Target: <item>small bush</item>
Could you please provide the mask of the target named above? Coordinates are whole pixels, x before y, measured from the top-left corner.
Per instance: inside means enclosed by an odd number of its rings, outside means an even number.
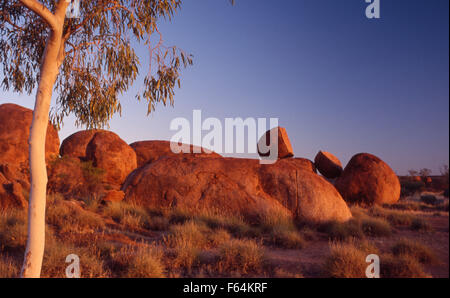
[[[161,216],[152,216],[146,224],[145,228],[156,231],[164,231],[168,230],[170,226],[170,222],[168,218]]]
[[[81,163],[81,168],[85,179],[88,183],[89,188],[93,188],[97,187],[97,185],[101,184],[103,177],[105,173],[105,170],[98,168],[94,166],[92,161],[86,161]]]
[[[245,222],[242,217],[239,216],[222,214],[219,210],[203,210],[195,217],[197,221],[203,222],[212,229],[225,229],[230,233],[236,236],[260,236],[260,231],[257,229],[252,227]]]
[[[146,246],[140,248],[133,252],[134,255],[131,259],[125,273],[124,273],[123,277],[130,278],[158,278],[165,277],[164,271],[164,267],[162,263],[162,259],[163,255],[162,250],[158,248],[153,246]]]
[[[190,220],[190,221],[177,225],[171,227],[169,236],[165,237],[163,242],[167,247],[172,248],[171,254],[172,256],[172,268],[183,268],[190,272],[193,266],[197,265],[200,253],[202,248],[208,248],[211,244],[211,240],[207,237],[210,231],[206,225]]]
[[[111,202],[103,209],[103,213],[105,216],[109,216],[115,221],[128,227],[132,229],[139,229],[148,226],[151,219],[145,209],[140,206],[135,205],[124,202]]]
[[[330,244],[330,248],[331,252],[330,256],[326,259],[324,267],[325,274],[330,277],[337,278],[362,278],[366,277],[365,272],[368,265],[365,261],[367,256],[367,254],[362,251],[356,246],[354,242],[334,242]]]
[[[405,239],[400,239],[392,248],[392,253],[396,256],[409,256],[424,264],[432,264],[437,262],[437,258],[431,250],[431,249],[419,243],[413,242],[409,240]]]
[[[418,231],[431,231],[432,229],[431,225],[425,220],[420,218],[414,218],[410,226],[411,230]]]
[[[220,229],[213,232],[208,235],[208,238],[212,245],[212,246],[216,247],[222,245],[222,244],[227,242],[231,239],[231,235],[225,230],[224,229]]]
[[[257,273],[261,271],[263,265],[264,255],[264,250],[254,240],[238,239],[233,239],[223,244],[220,248],[219,259],[220,259],[218,264],[220,272],[236,272],[243,274]]]
[[[305,243],[304,239],[303,239],[299,233],[299,232],[291,230],[282,230],[276,229],[271,232],[270,237],[270,242],[275,245],[283,248],[290,249],[300,249],[304,247]]]
[[[191,220],[183,224],[172,226],[170,230],[170,234],[164,240],[165,244],[169,247],[176,248],[176,247],[186,243],[188,244],[188,246],[199,248],[208,248],[209,242],[207,236],[209,229],[208,227],[200,223]]]
[[[421,202],[422,202],[429,205],[434,205],[436,204],[438,200],[437,199],[434,195],[424,195],[420,197]]]
[[[84,233],[99,229],[104,228],[105,224],[101,217],[95,214],[85,211],[80,207],[73,204],[73,202],[56,199],[47,205],[46,217],[47,223],[57,228],[59,232],[64,233],[74,233],[72,232]]]
[[[283,230],[290,231],[294,231],[295,227],[292,215],[288,213],[285,209],[279,208],[263,208],[262,206],[262,210],[260,210],[258,219],[260,227],[262,228],[263,232],[270,233],[276,230],[277,231]]]
[[[26,213],[21,210],[10,210],[6,211],[0,211],[0,250],[6,249],[7,250],[16,250],[19,248],[23,250],[25,246],[27,238],[27,224]]]
[[[390,236],[392,233],[391,227],[389,223],[385,220],[376,218],[367,217],[362,219],[361,220],[362,229],[364,232],[364,234],[369,236],[376,237],[383,237]]]
[[[359,220],[353,219],[346,222],[330,222],[319,227],[319,230],[327,234],[328,234],[329,238],[333,240],[344,240],[350,238],[364,238],[364,234]]]

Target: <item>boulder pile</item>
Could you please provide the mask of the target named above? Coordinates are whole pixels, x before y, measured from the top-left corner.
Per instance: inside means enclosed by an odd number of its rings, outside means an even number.
[[[29,159],[28,161],[29,149],[28,141],[33,114],[32,110],[13,104],[0,104],[0,210],[12,207],[26,208],[28,204],[27,198],[27,194],[30,190]],[[47,165],[58,156],[59,146],[59,139],[57,131],[54,126],[49,123],[47,131],[46,144],[45,148]]]
[[[338,158],[329,152],[320,151],[313,161],[303,158],[294,158],[294,152],[286,130],[280,127],[267,131],[258,142],[258,150],[262,160],[271,154],[263,150],[271,141],[276,143],[278,150],[275,163],[265,164],[255,159],[226,158],[214,152],[188,145],[189,153],[174,153],[169,141],[139,141],[129,145],[116,134],[105,130],[88,130],[76,132],[64,140],[59,149],[59,139],[55,128],[49,124],[46,143],[46,155],[49,180],[48,191],[59,193],[68,198],[83,198],[97,194],[106,202],[117,202],[123,200],[147,207],[173,207],[220,210],[230,214],[240,214],[250,221],[255,221],[264,214],[281,211],[300,221],[319,223],[330,221],[348,221],[352,215],[346,203],[369,204],[383,204],[396,202],[400,195],[399,179],[386,163],[371,154],[364,153],[355,155],[344,169]],[[15,207],[25,208],[27,204],[26,196],[30,189],[28,167],[28,137],[33,111],[11,104],[0,105],[0,209]]]

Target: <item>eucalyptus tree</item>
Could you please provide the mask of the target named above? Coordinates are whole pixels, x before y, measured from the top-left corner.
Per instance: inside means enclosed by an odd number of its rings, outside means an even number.
[[[155,109],[156,104],[173,104],[175,87],[180,84],[180,69],[192,64],[192,57],[175,46],[165,46],[158,24],[165,20],[170,21],[181,5],[181,0],[92,0],[79,2],[79,11],[73,11],[70,0],[2,0],[0,6],[0,63],[3,68],[3,79],[1,83],[4,89],[19,92],[36,93],[32,124],[30,130],[29,145],[31,184],[28,215],[28,236],[24,261],[21,272],[22,277],[40,277],[45,243],[45,214],[47,175],[45,161],[45,141],[49,118],[59,125],[70,112],[76,116],[77,124],[91,128],[104,126],[115,113],[121,113],[119,96],[135,82],[142,67],[135,51],[135,46],[141,44],[148,49],[150,65],[144,66],[145,73],[141,88],[136,95],[137,100],[147,100],[149,113]],[[56,106],[50,111],[50,103],[55,90]]]

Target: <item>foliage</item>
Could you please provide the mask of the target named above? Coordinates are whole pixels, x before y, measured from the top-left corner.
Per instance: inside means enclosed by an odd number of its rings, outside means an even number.
[[[65,116],[71,113],[75,114],[78,125],[93,127],[104,126],[114,114],[121,111],[121,105],[118,96],[128,90],[139,74],[141,67],[140,61],[134,48],[140,43],[148,49],[150,58],[148,72],[144,79],[143,86],[136,95],[137,100],[145,99],[148,104],[148,113],[154,110],[157,103],[173,104],[174,88],[180,85],[180,69],[192,64],[192,56],[174,46],[163,45],[162,35],[158,27],[158,21],[165,20],[170,21],[181,6],[181,0],[94,0],[80,2],[80,13],[78,18],[66,18],[62,32],[61,53],[63,59],[56,82],[57,98],[57,107],[51,112],[54,122],[61,124]],[[39,82],[41,61],[49,37],[54,28],[41,17],[27,8],[19,1],[5,0],[0,3],[0,63],[3,67],[4,78],[0,85],[6,90],[31,93]],[[50,13],[56,10],[61,1],[51,0],[40,0]]]

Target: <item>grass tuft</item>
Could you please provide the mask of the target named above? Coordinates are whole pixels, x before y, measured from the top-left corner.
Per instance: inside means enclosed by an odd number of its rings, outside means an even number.
[[[406,239],[400,239],[392,248],[392,253],[396,256],[408,256],[413,258],[421,263],[426,264],[434,264],[438,262],[436,257],[429,247],[413,241]]]

